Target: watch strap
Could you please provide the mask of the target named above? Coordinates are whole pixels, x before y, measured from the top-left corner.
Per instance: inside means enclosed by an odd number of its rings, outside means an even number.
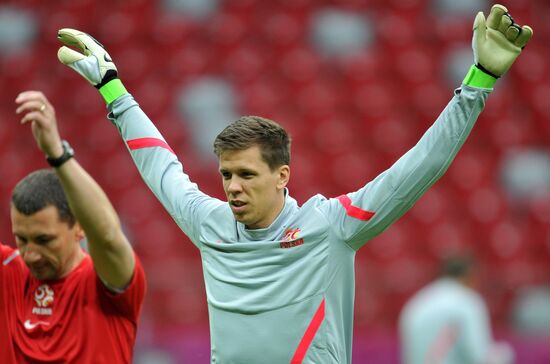
[[[74,156],[74,150],[66,140],[62,140],[63,153],[60,157],[54,158],[48,157],[47,155],[46,159],[49,165],[55,168],[59,167]]]

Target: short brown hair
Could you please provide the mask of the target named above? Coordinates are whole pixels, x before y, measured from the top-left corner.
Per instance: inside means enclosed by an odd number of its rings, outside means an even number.
[[[71,227],[75,224],[76,220],[71,210],[60,180],[56,173],[50,169],[41,169],[31,173],[17,183],[12,192],[11,201],[13,207],[19,212],[25,215],[29,216],[49,206],[53,206],[57,208],[60,221],[65,222]]]
[[[290,164],[290,148],[291,140],[285,129],[277,123],[271,120],[262,117],[254,116],[244,116],[230,124],[217,136],[214,142],[214,152],[219,158],[224,151],[231,151],[244,150],[257,145],[260,147],[262,157],[272,171],[282,165],[286,165]]]

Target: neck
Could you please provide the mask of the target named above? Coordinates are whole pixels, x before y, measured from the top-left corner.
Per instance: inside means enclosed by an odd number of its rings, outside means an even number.
[[[275,207],[272,209],[273,213],[269,215],[269,219],[267,219],[254,225],[245,225],[246,229],[253,230],[259,229],[263,229],[267,228],[272,225],[274,221],[278,218],[284,208],[285,204],[285,198],[286,194],[284,189],[278,196],[274,203]]]
[[[281,213],[284,208],[285,204],[285,195],[284,191],[280,194],[280,198],[278,198],[277,202],[277,206],[274,210],[275,213],[270,222],[268,226],[272,224],[277,218]]]
[[[67,261],[67,263],[59,278],[63,278],[67,276],[69,274],[81,263],[85,256],[84,252],[83,251],[80,247],[81,246],[77,246],[74,250],[72,255],[71,255]]]

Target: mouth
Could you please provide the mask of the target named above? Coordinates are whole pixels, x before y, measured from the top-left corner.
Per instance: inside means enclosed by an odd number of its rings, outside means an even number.
[[[230,201],[229,202],[230,206],[234,214],[236,214],[240,213],[246,208],[247,204],[247,203],[244,202],[239,200],[232,200]]]

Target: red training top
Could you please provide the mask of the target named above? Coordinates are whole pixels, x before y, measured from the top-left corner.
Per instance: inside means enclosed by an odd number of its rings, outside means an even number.
[[[57,281],[39,281],[30,272],[16,250],[0,243],[0,364],[15,364],[40,362],[45,363],[106,363],[110,364],[131,363],[138,319],[145,294],[145,277],[143,269],[137,255],[134,274],[129,286],[123,293],[113,293],[107,289],[96,274],[91,257],[87,254],[83,261],[67,276]]]

